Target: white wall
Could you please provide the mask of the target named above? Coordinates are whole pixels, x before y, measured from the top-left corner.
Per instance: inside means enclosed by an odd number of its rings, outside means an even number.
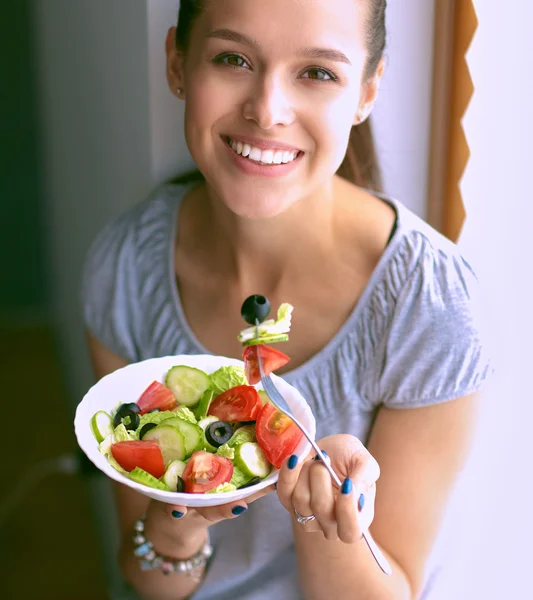
[[[531,71],[533,6],[529,0],[511,0],[504,7],[495,0],[474,0],[480,25],[467,58],[476,90],[464,122],[472,155],[461,185],[468,218],[459,244],[475,266],[484,287],[484,305],[498,373],[484,396],[482,418],[472,457],[458,494],[460,498],[450,515],[462,537],[470,541],[468,546],[457,544],[454,549],[455,563],[435,600],[480,598],[485,600],[532,598],[533,486],[532,482],[533,436],[533,396],[531,383],[533,324],[531,301],[533,296],[531,234],[533,219],[531,196],[531,141],[533,137],[533,79]]]
[[[434,15],[434,0],[393,0],[388,3],[387,21],[389,38],[386,51],[387,67],[374,113],[376,140],[383,170],[385,190],[422,217],[426,217],[431,110]]]

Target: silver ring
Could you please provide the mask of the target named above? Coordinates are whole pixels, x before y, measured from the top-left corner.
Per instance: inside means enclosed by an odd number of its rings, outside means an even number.
[[[312,521],[316,520],[316,516],[313,514],[308,516],[304,516],[299,513],[295,508],[294,510],[294,514],[295,512],[297,522],[304,525]]]

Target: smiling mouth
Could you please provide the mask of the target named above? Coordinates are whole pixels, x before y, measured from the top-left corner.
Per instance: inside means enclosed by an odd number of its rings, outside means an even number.
[[[249,144],[233,140],[227,136],[224,138],[227,145],[238,155],[258,164],[269,166],[273,166],[290,163],[297,159],[303,153],[300,151],[266,150],[255,147]]]

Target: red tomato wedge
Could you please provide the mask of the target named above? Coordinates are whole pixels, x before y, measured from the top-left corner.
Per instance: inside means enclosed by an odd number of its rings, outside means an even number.
[[[172,391],[160,382],[154,381],[143,393],[137,402],[137,404],[140,408],[140,414],[144,414],[156,408],[162,411],[171,410],[177,407],[177,403]]]
[[[126,441],[116,443],[111,445],[111,452],[113,457],[122,468],[129,472],[138,467],[149,473],[156,478],[160,478],[165,473],[165,467],[161,450],[159,446],[154,442],[146,441]]]
[[[266,345],[255,345],[246,347],[243,353],[244,367],[247,380],[250,385],[254,385],[260,381],[260,375],[257,360],[258,353],[261,358],[265,375],[268,375],[286,364],[291,360],[288,356],[278,350]]]
[[[226,422],[233,423],[248,421],[255,421],[263,405],[261,398],[255,388],[251,386],[241,385],[232,388],[215,397],[209,406],[208,415],[213,415]]]
[[[280,412],[271,404],[265,404],[257,418],[256,429],[256,435],[258,443],[264,451],[269,461],[277,468],[281,468],[283,461],[296,451],[295,450],[303,437],[303,434],[290,418]]]
[[[230,482],[233,475],[233,465],[230,459],[207,452],[203,451],[196,451],[190,458],[182,475],[185,485],[185,493],[204,493],[217,487],[222,484]]]

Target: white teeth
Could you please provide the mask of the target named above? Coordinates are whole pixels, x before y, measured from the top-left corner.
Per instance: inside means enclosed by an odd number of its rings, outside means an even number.
[[[265,164],[285,164],[293,161],[298,156],[298,152],[290,151],[285,151],[263,150],[245,143],[233,141],[230,137],[229,144],[235,152],[256,162],[259,162]]]
[[[252,146],[249,156],[250,159],[259,162],[261,158],[262,154],[262,153],[261,149]]]

